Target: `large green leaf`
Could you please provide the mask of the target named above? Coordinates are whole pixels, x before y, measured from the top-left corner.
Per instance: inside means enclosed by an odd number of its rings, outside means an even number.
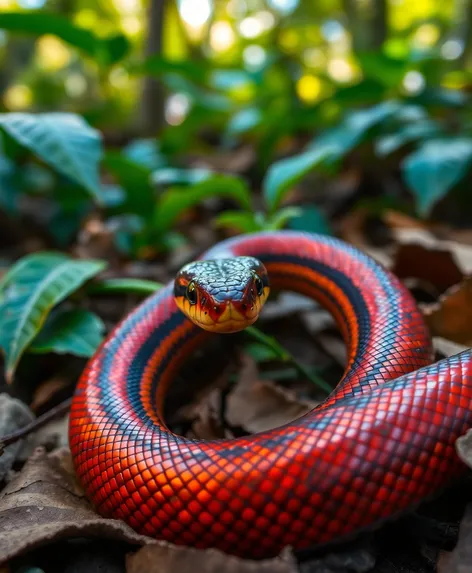
[[[322,148],[326,146],[334,146],[336,150],[335,154],[339,160],[352,150],[357,145],[363,141],[377,128],[386,122],[402,114],[407,115],[411,115],[413,106],[406,105],[394,100],[390,100],[366,109],[355,111],[348,114],[340,125],[334,128],[327,130],[317,137],[313,144],[314,148]]]
[[[211,177],[213,173],[210,169],[204,168],[200,168],[182,169],[170,167],[164,167],[156,170],[152,173],[152,180],[155,185],[190,185],[199,183]]]
[[[259,213],[255,213],[251,211],[237,210],[225,210],[219,214],[213,219],[213,223],[216,227],[220,227],[234,229],[241,233],[250,233],[263,230],[263,217],[258,217]]]
[[[260,109],[254,107],[250,107],[241,110],[232,116],[229,121],[227,127],[227,135],[230,136],[242,135],[260,125],[262,120],[262,113]]]
[[[245,209],[251,210],[251,197],[250,192],[245,181],[241,178],[234,176],[219,174],[213,176],[187,188],[170,188],[162,193],[155,212],[155,224],[158,230],[161,231],[170,229],[181,214],[186,210],[194,206],[211,197],[224,197],[232,199]]]
[[[101,194],[99,175],[99,164],[102,154],[102,141],[99,132],[91,127],[79,116],[68,113],[48,113],[40,114],[18,113],[0,114],[0,127],[18,142],[29,149],[49,165],[83,187],[99,201]]]
[[[146,167],[152,170],[160,168],[166,165],[166,159],[160,150],[159,142],[153,138],[146,138],[142,139],[136,139],[123,148],[123,153],[127,158],[144,167]]]
[[[43,252],[29,255],[16,263],[2,279],[0,286],[0,346],[5,354],[7,380],[11,380],[17,365],[23,353],[41,329],[52,308],[106,266],[105,262],[94,260],[74,260],[60,253]]]
[[[405,159],[402,165],[403,176],[416,198],[419,213],[423,216],[427,216],[436,202],[445,196],[449,190],[463,178],[472,164],[472,138],[458,138],[456,139],[438,139],[426,142],[416,151]]]
[[[116,178],[119,183],[126,191],[126,201],[120,205],[120,212],[134,213],[145,217],[151,214],[153,210],[155,201],[155,192],[151,182],[151,176],[152,172],[150,168],[131,159],[119,151],[109,150],[105,153],[103,164]]]
[[[61,354],[71,354],[82,357],[90,357],[95,351],[102,341],[105,328],[103,321],[94,313],[81,309],[68,309],[50,315],[42,330],[31,344],[30,350],[39,353],[46,353],[53,352]]]
[[[439,134],[441,130],[440,124],[432,120],[425,120],[418,122],[412,123],[398,129],[393,133],[381,137],[376,141],[375,148],[377,154],[381,156],[386,156],[396,151],[407,144],[419,140],[430,138]]]
[[[308,173],[321,164],[327,159],[334,156],[336,149],[335,145],[328,144],[311,148],[298,155],[281,160],[271,165],[263,181],[263,189],[264,197],[270,212],[274,212],[292,186],[299,181]]]
[[[288,227],[293,230],[302,231],[327,235],[332,235],[333,232],[328,220],[320,210],[315,206],[309,205],[300,209],[300,215],[291,219],[288,224]]]
[[[357,57],[364,73],[365,77],[378,80],[388,88],[394,88],[398,86],[408,69],[409,65],[408,60],[394,58],[383,53],[377,52],[370,52],[358,53]]]
[[[102,65],[107,66],[120,61],[128,52],[130,48],[129,42],[123,34],[119,34],[106,38],[101,38],[89,30],[76,26],[68,19],[55,14],[40,12],[2,12],[0,16],[0,28],[15,32],[32,34],[36,36],[47,34],[55,35],[72,46],[79,49]]]

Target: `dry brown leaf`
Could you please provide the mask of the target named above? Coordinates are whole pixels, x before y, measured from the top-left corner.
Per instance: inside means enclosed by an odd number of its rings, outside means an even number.
[[[254,433],[277,427],[294,420],[312,410],[319,403],[311,400],[302,400],[293,393],[278,386],[269,381],[259,379],[257,364],[246,354],[242,359],[243,363],[238,382],[229,394],[227,400],[225,417],[231,426],[244,428],[247,432]]]
[[[434,349],[445,357],[449,357],[469,349],[469,347],[446,339],[438,336],[434,336],[433,339],[433,345]]]
[[[256,157],[255,149],[251,146],[247,145],[236,150],[232,150],[229,152],[222,152],[211,155],[188,157],[188,163],[190,167],[197,168],[207,168],[216,170],[227,171],[233,173],[243,173],[254,164]]]
[[[192,568],[192,572],[233,571],[247,572],[266,571],[285,573],[296,571],[293,559],[287,550],[282,557],[260,562],[244,561],[215,550],[199,550],[183,547],[179,547],[138,534],[122,521],[102,518],[92,509],[75,477],[70,453],[66,448],[47,455],[43,449],[38,448],[17,477],[2,491],[0,499],[0,566],[11,559],[35,548],[64,538],[83,537],[95,537],[119,540],[132,544],[154,546],[153,551],[139,552],[128,559],[128,571],[150,571],[184,573]]]
[[[376,260],[387,268],[391,268],[392,260],[391,254],[387,248],[380,249],[370,244],[366,236],[365,230],[365,226],[368,214],[368,210],[360,208],[349,213],[342,221],[339,228],[340,236],[343,240],[355,246]]]
[[[458,267],[453,254],[451,251],[426,247],[420,244],[409,243],[407,244],[401,244],[396,252],[392,272],[401,279],[414,277],[433,285],[440,293],[461,281],[465,277]]]
[[[19,430],[30,423],[34,420],[34,416],[26,404],[19,400],[10,396],[5,393],[0,393],[0,437],[5,437]],[[0,480],[2,481],[8,477],[10,471],[18,457],[24,442],[21,440],[11,444],[0,451]]]
[[[437,567],[438,573],[470,573],[472,570],[472,504],[468,504],[466,511],[461,523],[460,527],[458,543],[452,552],[443,552],[438,561]]]
[[[288,550],[279,557],[260,561],[250,561],[227,555],[219,551],[211,549],[204,551],[192,548],[174,546],[170,545],[151,545],[142,548],[134,554],[127,557],[126,564],[126,573],[218,573],[222,572],[229,573],[294,573],[298,571],[295,561]]]
[[[54,454],[47,455],[43,449],[38,448],[23,468],[22,472],[5,487],[0,496],[0,563],[4,563],[13,558],[37,547],[64,538],[87,536],[116,539],[139,545],[156,542],[152,539],[138,534],[121,521],[103,518],[96,514],[87,500],[74,475],[70,453],[66,449],[59,450]]]
[[[49,402],[59,391],[63,390],[70,385],[70,380],[57,376],[47,380],[42,383],[35,389],[30,407],[33,412],[37,413],[40,408]]]
[[[221,406],[222,396],[220,388],[213,388],[199,403],[194,405],[191,410],[196,417],[192,424],[192,428],[188,436],[203,439],[217,439],[227,437],[223,425],[221,417]]]
[[[472,429],[469,429],[465,434],[457,439],[455,444],[457,453],[461,459],[468,467],[472,469]]]
[[[400,245],[413,244],[419,245],[426,249],[435,251],[437,250],[450,252],[459,270],[464,276],[472,273],[472,247],[466,244],[462,244],[456,241],[446,240],[437,238],[430,232],[420,228],[416,229],[412,228],[394,229],[394,238]]]
[[[442,295],[437,303],[427,305],[423,305],[423,312],[429,328],[433,336],[439,336],[452,341],[469,346],[472,346],[472,277],[469,277],[460,283],[450,288]]]

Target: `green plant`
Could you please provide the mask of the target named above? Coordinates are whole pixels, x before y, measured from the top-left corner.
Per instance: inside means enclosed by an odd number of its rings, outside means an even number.
[[[163,286],[153,281],[136,279],[101,279],[96,277],[106,266],[106,262],[93,260],[77,260],[59,253],[39,252],[22,258],[9,269],[0,282],[0,314],[3,318],[0,329],[0,346],[5,357],[5,372],[8,383],[12,381],[19,362],[25,352],[70,354],[82,357],[91,357],[103,339],[105,327],[99,315],[80,307],[85,296],[132,293],[146,296],[156,292]],[[264,334],[253,326],[245,331],[249,338],[265,348],[268,355],[294,366],[298,373],[310,380],[326,393],[330,392],[330,387],[318,374],[309,372],[285,349],[274,338]]]

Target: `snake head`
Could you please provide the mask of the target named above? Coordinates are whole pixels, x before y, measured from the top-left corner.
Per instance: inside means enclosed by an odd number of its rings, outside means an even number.
[[[184,266],[177,274],[174,285],[174,297],[179,308],[192,322],[204,329],[212,332],[229,333],[242,330],[256,321],[263,306],[269,295],[269,281],[267,272],[263,264],[254,257],[234,257],[226,259],[205,260],[193,262]]]

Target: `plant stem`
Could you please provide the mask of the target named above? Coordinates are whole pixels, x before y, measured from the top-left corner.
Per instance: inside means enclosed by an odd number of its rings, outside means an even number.
[[[286,349],[278,343],[276,339],[263,333],[258,329],[252,326],[250,326],[243,331],[254,340],[255,340],[263,344],[267,347],[274,351],[278,358],[284,362],[291,364],[299,373],[322,390],[328,394],[332,391],[331,386],[322,378],[318,375],[311,372],[302,364]]]
[[[90,284],[87,290],[88,294],[113,294],[130,293],[146,295],[153,294],[163,286],[159,283],[150,280],[127,278],[118,278],[116,279],[107,279]]]
[[[72,402],[72,398],[67,399],[51,409],[16,431],[2,437],[0,437],[0,457],[3,453],[5,448],[10,445],[25,437],[34,431],[40,428],[53,419],[68,412]]]

